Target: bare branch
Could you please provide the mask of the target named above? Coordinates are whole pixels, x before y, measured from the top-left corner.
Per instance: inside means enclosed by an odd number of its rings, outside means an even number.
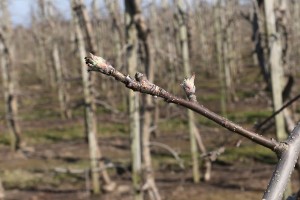
[[[185,169],[184,162],[179,156],[178,153],[169,146],[165,144],[158,142],[150,142],[149,145],[154,146],[156,146],[164,149],[171,153],[176,160],[178,161],[178,165],[179,165],[181,169]]]
[[[279,160],[277,164],[276,168],[273,173],[272,177],[266,190],[264,194],[263,199],[268,200],[278,200],[282,199],[282,197],[295,165],[298,159],[299,154],[300,150],[300,125],[298,122],[298,124],[289,136],[288,139],[281,143],[282,149],[283,150],[279,156]]]
[[[300,94],[299,94],[284,104],[281,108],[276,111],[271,115],[268,117],[262,122],[254,126],[255,130],[258,131],[261,129],[262,129],[263,126],[272,119],[283,110],[290,105],[300,98]]]
[[[199,114],[204,116],[229,130],[249,139],[256,143],[257,143],[278,153],[282,152],[284,150],[280,144],[280,143],[273,139],[270,139],[251,131],[247,130],[223,117],[211,111],[202,105],[180,98],[171,94],[163,89],[152,83],[150,83],[144,75],[138,72],[137,72],[135,76],[135,80],[128,75],[127,76],[118,71],[102,58],[94,55],[90,54],[85,60],[88,67],[88,71],[94,71],[102,73],[106,75],[114,77],[117,80],[123,83],[126,87],[139,92],[149,94],[153,96],[163,98],[166,102],[171,103],[177,104],[192,110]]]

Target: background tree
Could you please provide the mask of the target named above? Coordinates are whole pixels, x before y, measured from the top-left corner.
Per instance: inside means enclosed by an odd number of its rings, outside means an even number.
[[[11,41],[12,41],[12,28],[11,21],[7,6],[7,1],[2,0],[0,3],[2,21],[0,29],[0,38],[1,68],[4,91],[5,104],[6,118],[7,124],[10,130],[11,144],[11,150],[15,151],[19,150],[22,146],[21,131],[19,123],[18,108],[17,90],[16,88],[18,84],[16,70],[15,71],[13,48]]]
[[[112,182],[105,168],[105,164],[101,159],[102,155],[97,142],[97,121],[95,112],[96,107],[94,98],[95,98],[93,91],[93,78],[86,70],[83,63],[82,59],[86,53],[86,48],[91,52],[95,52],[96,50],[95,44],[92,33],[93,33],[92,28],[85,9],[84,10],[82,1],[78,1],[74,0],[72,4],[74,11],[74,20],[75,28],[77,36],[79,52],[79,57],[81,61],[82,80],[83,84],[84,99],[85,119],[85,131],[88,139],[90,156],[91,162],[91,172],[92,176],[93,192],[96,194],[100,192],[100,185],[99,181],[100,171],[105,184],[101,188],[107,191],[112,191],[115,187],[115,183]],[[85,32],[86,40],[84,40],[83,33],[83,28]]]
[[[128,106],[129,112],[130,127],[131,146],[131,150],[132,156],[131,154],[132,164],[132,178],[134,190],[134,198],[137,200],[143,199],[143,194],[141,189],[142,163],[141,140],[141,135],[140,116],[139,109],[140,111],[139,96],[133,91],[129,91],[128,101],[129,107]],[[135,15],[135,3],[139,3],[133,0],[129,1],[125,0],[125,8],[126,38],[126,45],[127,49],[126,56],[127,57],[126,62],[129,75],[134,73],[133,72],[137,70],[138,66],[138,39],[137,30],[134,17]]]
[[[292,132],[299,117],[299,75],[297,50],[299,37],[297,33],[297,2],[276,0],[274,4],[275,30],[281,45],[281,88],[283,108],[278,111],[273,106],[270,53],[274,37],[269,37],[266,25],[265,2],[261,0],[183,1],[183,8],[178,10],[177,1],[116,1],[77,1],[75,8],[64,2],[41,0],[37,1],[8,1],[12,21],[10,33],[2,29],[12,57],[13,73],[17,74],[18,120],[22,129],[22,139],[37,151],[22,147],[22,154],[9,152],[9,128],[6,124],[3,77],[1,72],[0,82],[0,176],[8,199],[40,198],[47,199],[86,199],[92,190],[115,191],[101,194],[102,199],[129,199],[135,198],[154,199],[196,199],[200,197],[206,199],[260,199],[264,190],[270,181],[269,192],[265,192],[265,199],[279,197],[293,168],[298,149],[298,129]],[[95,52],[119,71],[112,71],[120,80],[139,91],[150,85],[155,96],[166,93],[157,86],[178,95],[164,98],[170,104],[143,94],[135,94],[131,120],[128,114],[129,107],[128,92],[114,79],[104,76],[89,77],[83,58],[90,52]],[[194,129],[199,128],[201,136],[194,130],[197,151],[199,149],[197,170],[203,180],[209,180],[209,167],[213,164],[213,172],[208,184],[204,181],[193,184],[193,167],[189,128],[189,113],[176,104],[187,106],[209,118],[194,114]],[[286,132],[293,134],[282,143],[270,139],[276,137],[275,113],[283,114]],[[211,108],[216,113],[223,113],[220,101],[222,93],[225,100],[225,110],[229,120],[211,113],[204,106]],[[258,143],[253,143],[215,125],[210,119],[216,120],[219,124]],[[133,129],[137,135],[136,146],[139,151],[132,149],[129,134]],[[94,133],[93,142],[87,143],[88,134],[84,135],[87,124]],[[136,158],[140,172],[133,174],[132,154],[138,154]],[[291,182],[296,193],[299,178],[297,173],[292,173]],[[127,30],[125,16],[125,4],[133,3],[131,16],[128,11]],[[274,173],[273,178],[279,182],[269,180],[275,166],[280,175]],[[65,109],[72,111],[72,118],[64,117]],[[184,67],[187,62],[191,71],[186,75]],[[132,177],[137,177],[138,183],[133,188]],[[130,62],[135,69],[128,72]],[[183,24],[185,29],[185,36],[181,36]],[[86,119],[85,111],[92,114]],[[132,119],[137,119],[129,129]],[[143,72],[134,77],[136,71]],[[17,8],[22,3],[22,11]],[[130,33],[126,40],[126,31]],[[231,119],[239,124],[232,124]],[[99,185],[93,184],[94,179]]]

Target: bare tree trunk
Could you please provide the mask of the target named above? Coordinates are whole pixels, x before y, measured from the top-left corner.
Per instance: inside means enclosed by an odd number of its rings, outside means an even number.
[[[179,28],[181,51],[182,60],[183,60],[184,73],[186,77],[190,77],[191,75],[190,69],[189,52],[188,43],[186,21],[186,12],[184,7],[184,3],[182,0],[178,0],[176,1],[177,9],[177,15]],[[193,179],[196,184],[200,181],[199,164],[198,155],[198,151],[195,138],[196,130],[194,115],[193,111],[189,110],[188,111],[189,132],[190,134],[191,152],[193,164]]]
[[[205,31],[205,17],[203,5],[202,6],[203,1],[201,1],[199,2],[198,0],[194,2],[194,3],[196,7],[196,20],[195,18],[196,27],[198,27],[196,34],[196,38],[198,35],[200,43],[201,60],[203,63],[203,68],[206,74],[210,75],[214,72],[213,71],[212,67],[210,67],[209,62],[211,56],[208,50],[208,48],[207,31]]]
[[[283,103],[282,95],[283,87],[282,89],[283,75],[283,59],[282,55],[283,49],[281,41],[282,36],[278,30],[276,26],[275,5],[275,0],[264,0],[265,15],[266,25],[268,37],[269,53],[269,59],[271,75],[272,96],[273,102],[273,110],[275,111],[281,108]],[[276,134],[279,141],[283,141],[287,138],[287,134],[285,128],[284,113],[282,112],[275,116]],[[284,198],[288,197],[291,193],[291,186],[289,183],[289,186],[285,193]]]
[[[257,0],[252,0],[253,12],[251,17],[252,23],[252,40],[254,43],[254,48],[257,58],[258,63],[261,70],[261,73],[268,87],[269,83],[269,65],[267,61],[264,44],[263,44],[265,40],[264,40],[263,36],[265,31],[264,30],[263,19],[264,13],[261,9],[261,5],[258,4]]]
[[[265,5],[266,24],[268,36],[269,51],[270,53],[269,61],[271,70],[272,94],[273,100],[273,104],[274,112],[282,107],[282,91],[283,69],[282,52],[281,37],[276,28],[275,7],[274,9],[275,0],[267,0],[269,1],[264,1]],[[275,118],[276,124],[276,130],[277,138],[281,141],[285,139],[287,135],[285,131],[284,118],[283,113],[279,113]]]
[[[227,24],[229,20],[228,16],[226,12],[227,11],[226,6],[225,4],[220,3],[219,13],[220,15],[221,27],[220,32],[221,30],[222,45],[221,43],[222,49],[221,47],[222,54],[221,52],[222,58],[222,67],[225,68],[221,71],[224,73],[225,91],[226,98],[226,102],[231,102],[231,95],[232,81],[230,65],[230,54],[231,54],[229,37],[230,37],[229,33],[230,25]]]
[[[78,42],[79,54],[81,62],[81,66],[83,86],[84,97],[85,105],[85,130],[88,137],[89,148],[91,163],[91,171],[92,177],[93,191],[95,194],[100,193],[100,186],[99,177],[101,172],[104,184],[101,188],[107,191],[111,191],[115,189],[115,183],[111,181],[110,177],[105,169],[105,164],[101,159],[102,155],[97,142],[97,121],[95,112],[96,108],[94,100],[93,87],[93,80],[91,74],[88,73],[85,67],[84,58],[87,54],[85,49],[85,45],[84,38],[82,33],[81,26],[85,29],[85,34],[89,35],[86,38],[88,42],[87,48],[92,52],[96,49],[93,42],[92,32],[92,28],[90,25],[88,17],[86,10],[83,9],[83,5],[81,0],[77,1],[73,0],[72,3],[78,17],[74,16],[75,26]]]
[[[224,52],[225,65],[226,87],[227,95],[227,99],[230,103],[231,102],[236,100],[235,84],[237,68],[236,63],[237,58],[236,53],[237,50],[234,47],[235,43],[234,42],[234,37],[236,37],[234,33],[236,31],[235,26],[235,21],[238,19],[235,19],[235,6],[236,2],[232,0],[228,0],[224,6],[225,11],[222,15],[223,17],[221,18],[226,19],[225,24],[225,26],[223,26],[225,34],[226,40],[225,38],[224,42],[226,45]]]
[[[5,198],[5,192],[1,179],[0,180],[0,198],[1,200]]]
[[[226,110],[226,85],[224,76],[225,72],[224,70],[225,68],[223,62],[223,57],[222,34],[221,10],[221,4],[220,0],[214,0],[214,25],[216,41],[216,49],[217,63],[219,71],[218,70],[219,75],[219,79],[221,92],[220,98],[221,112],[223,116],[226,116],[227,111]]]
[[[12,33],[10,18],[7,8],[7,1],[2,0],[0,3],[0,8],[3,14],[3,21],[0,25],[1,25],[0,30],[0,47],[1,63],[2,76],[4,91],[5,104],[6,116],[6,120],[10,131],[11,139],[11,148],[13,152],[20,149],[22,145],[21,142],[21,131],[18,120],[18,103],[16,91],[17,82],[16,71],[13,61],[13,57],[10,34]]]
[[[51,87],[51,89],[54,89],[56,85],[56,78],[55,69],[51,63],[50,61],[52,60],[51,56],[52,52],[51,50],[52,46],[50,45],[51,43],[51,34],[53,31],[53,25],[51,19],[50,21],[52,9],[50,7],[51,2],[48,0],[38,0],[38,17],[44,22],[40,24],[39,23],[39,28],[38,28],[36,33],[37,37],[37,40],[39,40],[41,55],[41,60],[43,64],[40,65],[41,70],[42,74],[41,73],[42,80],[45,80],[45,83]]]
[[[85,7],[82,0],[73,0],[73,9],[75,12],[78,18],[78,22],[83,30],[84,34],[86,37],[86,48],[92,53],[97,51],[96,45],[93,30],[91,24],[91,20],[90,22],[89,16]]]
[[[148,95],[143,95],[144,102],[141,106],[142,110],[141,118],[142,142],[142,149],[143,155],[142,153],[143,163],[143,171],[145,182],[144,187],[143,185],[143,190],[146,190],[151,198],[156,200],[160,200],[161,198],[155,183],[154,174],[151,162],[150,141],[151,130],[150,130],[153,120],[153,111],[152,113],[154,107],[153,102],[153,98]],[[152,82],[154,79],[154,68],[153,64],[154,58],[154,51],[152,43],[149,36],[149,30],[143,17],[141,8],[139,0],[132,0],[130,5],[134,10],[134,17],[138,36],[142,44],[142,47],[145,53],[145,70],[148,80]]]
[[[55,68],[56,80],[58,92],[58,97],[60,106],[60,110],[61,118],[64,119],[70,119],[72,114],[71,111],[68,107],[67,101],[67,97],[64,80],[59,53],[59,51],[57,43],[55,42],[53,46],[52,53],[54,66]]]
[[[141,142],[140,121],[140,117],[139,108],[140,110],[139,102],[139,98],[138,94],[132,91],[129,91],[129,110],[130,130],[131,142],[132,164],[132,178],[134,190],[134,200],[143,200],[143,194],[141,190],[142,161]],[[128,46],[127,51],[127,62],[128,74],[133,75],[137,69],[138,65],[138,42],[137,31],[135,26],[134,15],[135,15],[134,8],[134,1],[125,0],[125,12],[126,34],[126,46]]]
[[[93,103],[91,97],[92,99],[90,88],[91,81],[90,78],[91,78],[86,69],[84,66],[84,62],[83,59],[86,55],[86,50],[85,52],[83,37],[81,31],[79,27],[77,27],[76,30],[78,41],[79,54],[80,56],[82,71],[82,77],[84,94],[85,108],[85,128],[86,134],[88,137],[89,148],[91,164],[91,168],[92,172],[91,171],[92,179],[92,185],[93,191],[95,194],[100,193],[100,185],[99,178],[100,176],[98,170],[97,172],[98,166],[98,160],[97,162],[98,156],[98,147],[96,135],[96,120],[94,111],[95,107]]]
[[[152,50],[152,56],[151,61],[155,60],[156,57],[157,59],[157,50],[161,48],[159,41],[158,30],[158,23],[157,12],[156,1],[153,1],[151,4],[150,10],[151,22],[150,27],[152,35],[153,41],[154,41],[153,44],[154,44]],[[155,101],[153,102],[154,106],[154,117],[153,121],[152,126],[156,127],[154,131],[154,134],[157,138],[159,135],[159,131],[158,124],[160,112],[159,107],[159,105],[157,101]],[[157,60],[155,64],[159,64]],[[150,67],[153,68],[153,67],[154,66]],[[151,78],[154,79],[154,77]],[[150,70],[153,71],[155,70]],[[150,43],[149,41],[148,43]],[[155,75],[155,72],[154,73]]]
[[[93,28],[94,33],[95,31],[95,38],[94,36],[95,42],[96,42],[95,47],[98,53],[102,55],[103,53],[102,36],[105,29],[101,20],[101,16],[99,4],[100,0],[92,0],[91,5],[91,21]],[[106,83],[100,84],[102,85],[106,85]],[[80,12],[78,14],[82,15],[80,13]]]
[[[105,0],[106,7],[107,7],[109,12],[112,19],[112,29],[114,41],[114,49],[116,57],[116,66],[121,67],[122,65],[122,34],[120,24],[120,20],[118,17],[118,1],[114,0]]]

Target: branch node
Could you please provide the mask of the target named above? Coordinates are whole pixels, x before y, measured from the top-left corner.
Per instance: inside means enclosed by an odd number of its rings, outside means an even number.
[[[185,78],[183,82],[182,81],[181,85],[185,92],[187,97],[188,97],[189,100],[195,102],[196,100],[196,96],[195,94],[196,88],[194,84],[195,76],[195,74],[194,74],[189,78]]]
[[[85,56],[85,61],[88,67],[88,71],[98,71],[104,74],[109,75],[110,75],[115,72],[115,68],[111,66],[108,62],[101,57],[96,56],[91,53],[89,53],[89,54],[86,58]]]
[[[285,142],[279,142],[274,148],[274,152],[279,156],[285,151],[288,149],[288,144]],[[275,142],[273,143],[277,143],[277,142],[276,140],[272,138],[271,140]]]

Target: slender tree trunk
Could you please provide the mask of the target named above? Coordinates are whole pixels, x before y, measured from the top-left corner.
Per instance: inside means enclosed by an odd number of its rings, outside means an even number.
[[[270,55],[269,60],[271,71],[272,94],[274,111],[275,111],[281,108],[283,103],[282,96],[282,89],[283,71],[282,50],[281,39],[280,41],[281,36],[276,29],[276,25],[275,10],[274,5],[275,1],[271,0],[267,0],[269,1],[264,1],[265,5],[266,24],[268,36],[268,40],[269,48]],[[277,138],[282,142],[287,136],[285,131],[284,118],[283,113],[279,113],[279,114],[275,116]]]
[[[151,131],[150,128],[153,123],[153,109],[154,111],[153,98],[148,95],[143,95],[144,102],[141,105],[142,113],[141,117],[142,143],[142,149],[143,155],[142,153],[143,163],[143,174],[145,181],[143,188],[143,190],[146,190],[151,198],[156,200],[160,200],[161,198],[155,183],[154,174],[151,161],[150,142]],[[152,43],[152,41],[149,36],[149,30],[143,17],[142,14],[140,3],[138,0],[131,1],[131,6],[134,7],[134,17],[136,25],[138,35],[145,53],[145,70],[148,81],[153,82],[154,78],[154,68],[153,64],[154,58],[154,49]]]
[[[152,48],[153,53],[152,54],[152,61],[155,60],[155,59],[157,55],[157,50],[160,49],[161,49],[161,44],[159,41],[159,36],[158,27],[159,27],[158,23],[157,12],[156,1],[153,1],[150,8],[150,15],[152,20],[151,21],[150,28],[152,31],[151,30],[153,40],[154,48]],[[159,131],[158,124],[160,112],[159,107],[159,105],[157,101],[155,101],[153,102],[154,106],[154,117],[152,126],[156,127],[155,132],[154,130],[154,134],[157,138],[159,135]],[[158,64],[157,60],[155,64]],[[151,78],[154,79],[154,77]],[[154,73],[155,75],[155,72]]]
[[[227,89],[227,99],[230,103],[231,102],[236,100],[235,83],[237,70],[236,61],[237,63],[236,49],[234,48],[236,45],[234,39],[236,37],[234,32],[237,31],[236,26],[235,28],[236,20],[235,16],[236,2],[232,0],[228,0],[225,5],[225,10],[223,15],[226,20],[226,26],[224,31],[225,31],[226,36],[227,49],[226,47],[227,53],[224,54],[226,61],[225,72]]]
[[[105,163],[101,160],[102,156],[100,149],[97,142],[97,127],[96,108],[94,100],[93,87],[93,79],[91,75],[87,71],[85,65],[84,58],[87,54],[85,47],[85,42],[81,28],[82,26],[85,31],[87,43],[86,47],[91,53],[96,49],[92,33],[92,28],[90,25],[87,13],[85,9],[83,9],[83,5],[81,0],[77,1],[73,0],[72,5],[77,15],[76,17],[74,13],[74,20],[75,28],[77,36],[79,52],[79,56],[80,56],[83,87],[85,106],[85,129],[88,140],[90,156],[91,163],[91,167],[92,181],[93,191],[95,194],[100,193],[100,185],[99,178],[101,173],[104,183],[102,189],[107,191],[111,191],[115,189],[115,183],[111,181],[110,177],[105,169]]]
[[[101,55],[103,54],[103,49],[102,40],[101,36],[104,35],[101,33],[105,32],[103,30],[105,29],[101,20],[101,14],[99,8],[100,5],[99,4],[100,1],[98,0],[92,0],[91,5],[91,12],[92,20],[91,22],[93,26],[93,30],[95,31],[95,38],[94,36],[95,42],[96,42],[95,47],[98,53]]]
[[[1,24],[0,31],[0,53],[1,57],[0,59],[1,63],[2,76],[4,91],[5,105],[6,115],[6,119],[11,137],[11,148],[13,152],[21,148],[21,131],[18,120],[18,103],[16,91],[17,82],[16,71],[13,61],[13,52],[10,35],[12,32],[10,18],[7,7],[7,1],[3,0],[0,3],[0,8],[3,15],[2,16],[3,23]]]
[[[139,108],[140,110],[139,102],[139,98],[138,94],[132,91],[129,91],[129,110],[130,130],[131,142],[132,164],[132,178],[134,190],[134,200],[143,200],[143,194],[141,190],[142,161],[141,158],[142,158],[141,145],[140,119]],[[129,74],[132,75],[137,71],[138,63],[138,42],[137,31],[135,26],[134,17],[134,12],[133,1],[125,0],[125,12],[126,34],[126,46],[128,46],[127,51],[127,62],[126,62]]]
[[[300,54],[300,20],[299,22],[300,14],[300,2],[296,0],[294,0],[292,4],[293,11],[293,19],[292,19],[294,23],[293,26],[293,40],[291,48],[293,49],[293,53],[294,67],[297,67],[300,60],[298,55]]]
[[[114,46],[114,50],[116,58],[115,61],[117,67],[120,68],[122,65],[122,34],[120,24],[120,20],[118,17],[118,1],[116,0],[105,0],[106,7],[107,7],[109,12],[112,19],[112,27]]]
[[[56,42],[55,42],[53,46],[52,53],[53,61],[55,69],[57,87],[58,91],[58,98],[60,106],[60,110],[61,118],[63,119],[67,119],[71,118],[71,111],[68,107],[67,101],[67,97],[64,80],[63,73],[62,69],[61,64],[58,46]]]
[[[73,9],[75,12],[78,18],[78,22],[86,37],[86,48],[92,53],[97,51],[97,49],[94,34],[91,23],[91,21],[89,18],[89,16],[85,7],[82,0],[73,0]]]
[[[201,56],[201,60],[203,63],[203,68],[206,74],[210,75],[213,73],[213,69],[209,65],[210,54],[208,50],[209,46],[208,48],[207,34],[205,30],[205,17],[204,10],[201,0],[199,4],[198,0],[196,2],[195,0],[196,8],[196,27],[198,27],[197,33],[195,34],[199,35],[200,47]]]
[[[272,96],[273,102],[273,110],[275,111],[281,108],[283,103],[282,94],[283,88],[282,90],[283,74],[283,57],[282,53],[283,49],[281,41],[282,36],[278,30],[276,26],[275,5],[275,0],[265,0],[264,2],[266,26],[268,38],[269,52],[269,60],[271,75]],[[276,134],[279,141],[283,141],[287,138],[287,134],[285,128],[284,113],[282,112],[275,116]],[[286,191],[284,196],[285,200],[291,193],[291,187],[290,182],[288,188]]]
[[[86,134],[88,137],[89,148],[91,165],[92,185],[93,191],[95,194],[100,193],[100,185],[99,178],[100,176],[98,170],[97,172],[98,166],[98,160],[97,162],[98,156],[98,147],[96,135],[96,124],[95,111],[95,107],[92,101],[92,98],[90,89],[91,79],[90,75],[85,68],[83,59],[86,55],[86,53],[84,45],[84,39],[82,35],[81,31],[79,27],[77,27],[76,30],[78,41],[79,54],[81,62],[82,72],[82,77],[84,94],[85,108],[84,112],[85,114],[85,128]]]
[[[221,13],[221,4],[220,0],[214,0],[214,25],[216,41],[216,49],[217,63],[219,71],[218,70],[219,75],[219,79],[221,92],[220,98],[221,112],[223,116],[226,116],[227,111],[226,110],[226,85],[224,75],[225,74],[223,62],[223,53],[222,48],[223,50],[222,41],[222,32]]]
[[[0,180],[0,198],[1,200],[5,198],[5,192],[1,179]]]
[[[263,37],[265,28],[263,19],[264,13],[261,8],[262,6],[258,4],[257,0],[252,0],[253,8],[252,19],[252,40],[254,43],[255,47],[254,47],[257,58],[258,63],[261,70],[261,74],[262,74],[267,86],[269,86],[270,74],[269,69],[269,65],[267,61],[267,57],[265,45],[265,41]]]
[[[52,52],[51,47],[52,49],[51,42],[51,34],[53,30],[52,28],[54,28],[51,20],[50,20],[52,12],[51,8],[50,7],[51,2],[48,0],[38,0],[38,8],[39,16],[38,14],[39,19],[43,21],[40,25],[38,29],[36,34],[37,34],[40,45],[41,57],[41,61],[43,61],[40,67],[42,70],[42,75],[41,73],[42,80],[45,80],[45,83],[51,87],[51,89],[54,89],[56,85],[56,78],[55,69],[52,64],[51,62],[52,58],[51,56]]]
[[[188,40],[187,36],[186,17],[186,12],[184,7],[184,3],[182,0],[178,0],[176,1],[177,7],[177,15],[179,28],[181,51],[182,60],[183,60],[184,73],[186,77],[190,77],[191,75],[189,56]],[[196,130],[194,115],[193,111],[189,110],[188,111],[188,118],[190,137],[191,148],[191,152],[193,164],[193,179],[196,184],[200,181],[199,164],[198,155],[198,151],[195,138]]]
[[[226,12],[226,5],[225,5],[221,3],[219,11],[221,24],[221,30],[220,28],[221,34],[222,45],[221,43],[222,49],[221,47],[222,55],[222,66],[224,69],[222,70],[224,74],[225,89],[226,97],[226,102],[231,102],[231,96],[232,80],[230,66],[230,53],[231,55],[230,46],[230,41],[229,36],[230,38],[229,31],[230,27],[231,26],[227,25],[228,21],[228,16]]]

